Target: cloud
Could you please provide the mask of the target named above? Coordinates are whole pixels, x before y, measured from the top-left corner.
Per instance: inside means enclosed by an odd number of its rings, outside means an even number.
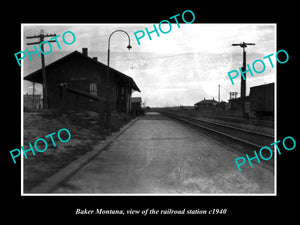
[[[80,51],[84,47],[88,47],[90,57],[97,56],[98,60],[106,64],[107,60],[107,48],[109,35],[115,30],[120,29],[127,31],[131,40],[132,49],[127,51],[128,37],[122,32],[115,33],[111,39],[111,53],[110,62],[112,67],[132,77],[140,88],[143,93],[133,93],[143,97],[150,106],[185,105],[191,105],[205,98],[217,98],[219,83],[221,87],[221,100],[228,100],[230,91],[240,91],[240,78],[236,79],[236,84],[232,85],[226,73],[242,66],[242,48],[230,46],[232,43],[249,42],[254,42],[255,46],[247,46],[247,61],[251,66],[254,61],[276,51],[276,25],[270,24],[181,24],[179,29],[176,24],[172,24],[172,31],[167,34],[160,33],[160,38],[153,32],[150,41],[146,33],[139,46],[133,34],[140,29],[145,31],[145,27],[151,28],[154,24],[66,24],[42,25],[24,25],[24,37],[37,34],[43,29],[49,33],[54,32],[61,34],[70,29],[76,36],[76,42],[71,45],[62,45],[62,49],[53,48],[53,52],[45,57],[48,64],[75,50]],[[261,74],[255,74],[252,78],[248,72],[247,85],[247,93],[251,86],[275,81],[276,68],[272,68],[266,63],[266,70]],[[40,60],[36,56],[32,62],[25,58],[25,66],[24,71],[26,75],[41,67]],[[27,46],[28,39],[24,39],[24,47],[33,52],[32,46]]]

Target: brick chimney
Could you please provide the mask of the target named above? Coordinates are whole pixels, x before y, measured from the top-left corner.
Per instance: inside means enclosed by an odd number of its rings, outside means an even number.
[[[84,56],[88,56],[88,48],[82,48],[82,53]]]

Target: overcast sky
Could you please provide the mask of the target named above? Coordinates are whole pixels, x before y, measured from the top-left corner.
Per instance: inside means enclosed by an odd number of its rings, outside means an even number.
[[[54,33],[61,35],[67,31],[72,31],[76,37],[76,41],[71,45],[66,45],[59,36],[60,49],[52,42],[53,49],[51,53],[45,56],[46,65],[76,50],[81,52],[84,47],[88,48],[88,55],[92,57],[96,56],[102,63],[107,64],[107,48],[109,34],[118,29],[124,30],[130,35],[132,49],[127,51],[128,39],[124,33],[120,32],[115,33],[111,39],[110,66],[133,78],[140,89],[141,93],[135,92],[132,96],[141,96],[148,106],[164,106],[193,105],[204,98],[209,99],[218,98],[218,85],[221,85],[221,100],[228,101],[230,91],[236,91],[240,96],[240,77],[234,80],[236,85],[232,85],[227,73],[242,66],[242,48],[230,46],[234,43],[249,42],[256,44],[246,48],[247,54],[247,61],[251,66],[254,61],[272,53],[276,54],[276,24],[181,24],[179,29],[175,22],[172,26],[172,30],[167,34],[160,33],[160,38],[155,33],[151,33],[152,41],[146,36],[140,40],[141,46],[137,42],[133,33],[139,30],[145,30],[146,26],[149,31],[153,30],[153,24],[46,24],[23,24],[23,49],[28,48],[29,52],[33,51],[33,47],[25,44],[38,40],[32,39],[25,39],[25,37],[38,34],[42,28],[45,33]],[[247,72],[247,96],[251,87],[276,81],[276,61],[274,56],[270,58],[274,61],[275,68],[271,68],[268,60],[264,60],[266,64],[266,70],[260,74],[254,74],[253,78]],[[29,61],[27,56],[23,61],[23,77],[41,67],[41,60],[36,55],[32,55],[33,61]],[[32,93],[32,84],[24,81],[24,93]],[[37,87],[37,93],[41,93],[41,87]],[[162,30],[168,30],[168,27],[163,27]],[[65,39],[72,37],[68,34]],[[48,50],[45,44],[45,53]],[[261,69],[257,64],[257,70]]]

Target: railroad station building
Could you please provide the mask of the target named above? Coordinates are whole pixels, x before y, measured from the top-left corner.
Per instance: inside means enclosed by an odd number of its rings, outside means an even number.
[[[203,100],[198,102],[194,104],[194,108],[197,110],[208,111],[215,110],[218,104],[219,103],[215,100],[214,99],[206,99],[204,98]]]
[[[106,97],[107,83],[106,79],[108,66],[98,61],[96,57],[92,58],[88,56],[88,49],[83,47],[82,52],[75,51],[53,62],[45,67],[46,73],[46,77],[48,101],[48,108],[50,109],[59,108],[62,104],[62,95],[61,86],[65,85],[84,93],[104,98]],[[141,92],[140,90],[132,78],[110,67],[109,73],[110,89],[110,110],[127,114],[130,113],[131,103],[131,94],[135,91]],[[69,109],[79,109],[83,108],[98,112],[99,105],[97,102],[90,99],[74,95],[68,96],[67,107]],[[42,69],[40,69],[24,77],[25,80],[42,84],[43,82]]]

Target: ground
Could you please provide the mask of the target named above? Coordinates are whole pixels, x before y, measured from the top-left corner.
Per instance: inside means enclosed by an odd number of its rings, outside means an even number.
[[[243,166],[242,171],[238,171],[234,160],[239,155],[229,150],[212,139],[159,114],[149,113],[146,116],[139,119],[112,143],[105,151],[101,151],[96,157],[70,178],[62,183],[53,193],[85,193],[108,194],[222,194],[226,193],[233,194],[257,194],[266,193],[270,194],[274,193],[274,172],[255,164],[252,168],[248,165]]]
[[[24,193],[28,192],[46,178],[52,175],[68,164],[92,149],[92,147],[103,140],[103,136],[99,136],[97,124],[90,123],[69,117],[70,116],[64,115],[59,116],[49,113],[50,114],[32,113],[24,113],[24,140],[23,145],[26,151],[29,147],[28,143],[34,145],[34,141],[39,138],[44,138],[48,143],[48,147],[46,151],[40,153],[35,150],[36,154],[34,157],[31,152],[27,153],[28,158],[24,160]],[[65,128],[69,130],[71,134],[71,138],[69,142],[63,143],[59,141],[56,135],[58,131],[63,128]],[[53,147],[50,138],[45,138],[45,136],[55,131],[54,140],[57,146]],[[41,141],[38,146],[40,149],[44,149],[44,145]]]

